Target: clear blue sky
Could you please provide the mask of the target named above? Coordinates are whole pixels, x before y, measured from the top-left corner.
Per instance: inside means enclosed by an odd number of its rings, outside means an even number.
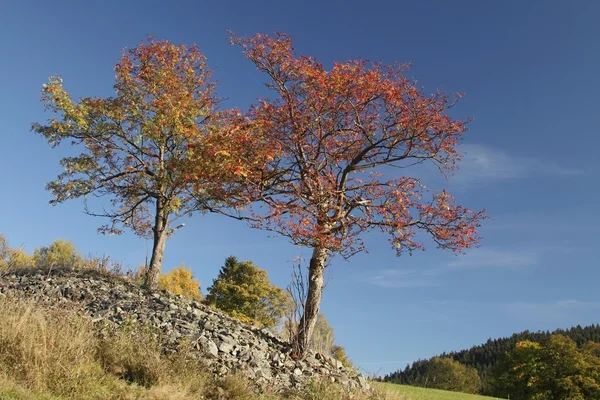
[[[123,47],[134,47],[149,35],[179,43],[198,43],[219,81],[219,93],[228,99],[224,106],[246,107],[257,97],[265,95],[262,77],[226,39],[227,28],[243,35],[281,31],[292,34],[298,52],[316,57],[326,65],[359,57],[382,62],[412,62],[415,66],[407,74],[418,79],[428,93],[439,87],[468,94],[453,112],[454,117],[474,116],[462,150],[467,153],[460,172],[448,183],[432,175],[429,186],[448,188],[461,204],[477,209],[486,208],[493,219],[484,223],[482,247],[460,257],[431,248],[427,252],[396,258],[385,237],[373,233],[366,238],[371,253],[354,257],[349,263],[335,258],[329,271],[322,309],[335,329],[336,339],[358,366],[372,372],[386,373],[404,367],[407,362],[446,351],[457,350],[526,329],[542,330],[600,322],[600,273],[597,250],[600,237],[599,97],[600,89],[600,2],[594,1],[303,1],[188,1],[4,1],[0,6],[0,162],[2,174],[0,202],[0,230],[14,246],[21,245],[29,252],[58,238],[71,239],[83,254],[107,255],[133,268],[144,261],[149,243],[130,235],[103,237],[95,233],[101,221],[85,215],[78,200],[51,208],[44,186],[60,172],[59,160],[68,150],[51,149],[44,140],[29,131],[30,123],[50,119],[39,100],[41,86],[50,75],[61,74],[66,88],[73,96],[111,96],[114,67]],[[289,283],[292,259],[307,252],[225,217],[197,215],[167,244],[165,266],[167,270],[183,262],[192,268],[204,289],[209,286],[228,255],[252,261],[268,271],[273,282],[283,287]]]

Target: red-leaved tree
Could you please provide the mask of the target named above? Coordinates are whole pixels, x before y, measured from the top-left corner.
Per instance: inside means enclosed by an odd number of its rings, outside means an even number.
[[[153,238],[152,254],[146,281],[147,288],[153,289],[157,287],[166,241],[179,227],[177,220],[196,211],[239,206],[243,196],[230,196],[231,184],[247,173],[246,168],[253,168],[246,150],[255,140],[251,137],[252,131],[236,128],[243,122],[241,114],[234,110],[218,111],[215,86],[203,55],[196,46],[175,45],[167,41],[150,40],[124,52],[116,67],[115,97],[105,98],[84,97],[75,102],[63,88],[61,78],[54,77],[43,87],[42,96],[46,108],[57,115],[45,125],[34,123],[32,129],[46,138],[53,147],[66,142],[82,152],[77,156],[63,158],[61,163],[65,170],[47,187],[54,194],[53,205],[71,199],[92,196],[109,197],[111,207],[104,206],[97,212],[85,207],[87,214],[109,218],[110,222],[99,229],[101,233],[120,234],[123,228],[130,228],[139,236]],[[234,197],[239,203],[232,203]]]
[[[403,73],[406,66],[388,66],[360,61],[337,63],[329,71],[311,57],[295,57],[290,36],[278,33],[274,37],[258,34],[250,38],[232,37],[232,43],[241,46],[245,55],[269,76],[268,87],[275,92],[274,98],[261,100],[248,113],[252,129],[261,132],[260,137],[269,138],[273,155],[258,174],[251,175],[257,197],[267,210],[255,211],[250,218],[253,226],[277,232],[289,238],[295,244],[312,248],[306,301],[295,339],[297,357],[305,357],[318,315],[324,283],[324,271],[332,255],[339,254],[347,258],[365,249],[360,235],[369,230],[376,229],[389,234],[398,255],[424,247],[416,236],[418,231],[426,231],[440,248],[460,251],[478,244],[477,227],[485,215],[483,211],[474,212],[455,204],[451,195],[445,191],[429,194],[417,178],[404,175],[404,168],[424,162],[433,162],[443,172],[452,170],[460,156],[455,148],[466,129],[465,122],[453,119],[445,113],[456,101],[442,92],[427,97]]]

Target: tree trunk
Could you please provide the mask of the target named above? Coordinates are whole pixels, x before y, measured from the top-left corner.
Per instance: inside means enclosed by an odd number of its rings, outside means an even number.
[[[303,312],[298,328],[298,331],[295,342],[297,356],[301,359],[305,358],[308,352],[311,339],[318,317],[324,284],[324,271],[327,259],[328,252],[326,248],[314,247],[309,266],[308,289]]]
[[[164,210],[164,205],[162,199],[157,199],[156,213],[155,218],[155,224],[153,228],[153,246],[150,264],[146,276],[145,287],[151,291],[155,291],[158,287],[158,280],[162,267],[163,257],[168,234],[168,217]]]

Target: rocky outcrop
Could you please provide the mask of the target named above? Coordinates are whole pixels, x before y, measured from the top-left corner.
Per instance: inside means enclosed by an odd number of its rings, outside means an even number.
[[[24,298],[50,306],[69,306],[78,308],[95,322],[107,322],[120,325],[127,321],[137,321],[157,328],[165,339],[164,352],[174,352],[184,340],[191,344],[193,351],[214,374],[224,375],[230,372],[240,373],[256,383],[258,389],[267,387],[276,390],[302,387],[315,378],[328,379],[353,389],[369,387],[367,381],[357,372],[343,367],[340,362],[320,354],[311,353],[305,360],[297,361],[291,358],[291,345],[280,340],[269,332],[247,325],[196,302],[164,292],[150,293],[124,278],[92,271],[77,271],[57,270],[50,273],[39,270],[11,272],[0,277],[0,295]]]

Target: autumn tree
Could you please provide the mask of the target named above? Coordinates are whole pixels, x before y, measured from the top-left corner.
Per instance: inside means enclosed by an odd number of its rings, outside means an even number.
[[[159,288],[166,290],[174,294],[179,294],[193,300],[200,300],[202,296],[200,292],[200,284],[198,280],[193,279],[192,271],[182,264],[178,267],[173,269],[167,273],[160,276],[159,279]]]
[[[249,261],[238,261],[236,257],[230,256],[226,260],[212,286],[207,289],[208,293],[204,302],[215,307],[246,323],[257,325],[261,327],[274,327],[283,316],[288,305],[289,300],[285,291],[271,283],[268,278],[267,272],[259,268]]]
[[[402,174],[408,167],[429,161],[445,173],[451,171],[460,157],[456,147],[466,129],[465,122],[451,118],[446,112],[458,100],[440,91],[428,97],[404,75],[405,66],[373,64],[361,60],[335,64],[329,70],[312,58],[294,55],[291,38],[283,33],[271,36],[258,34],[250,38],[232,37],[232,43],[241,46],[244,54],[269,77],[268,87],[276,93],[273,97],[261,100],[248,113],[252,128],[271,140],[269,147],[276,150],[259,173],[248,177],[254,184],[262,209],[255,208],[249,219],[253,226],[277,232],[298,245],[313,248],[309,266],[308,293],[297,336],[299,356],[305,356],[317,320],[324,283],[324,271],[332,256],[339,254],[346,258],[364,250],[361,235],[373,229],[388,233],[398,255],[424,248],[417,235],[418,230],[428,233],[439,248],[459,251],[478,244],[477,228],[484,215],[455,204],[451,195],[445,191],[429,194],[419,179]]]
[[[494,368],[493,393],[498,396],[510,395],[510,399],[521,400],[587,399],[600,399],[600,359],[595,352],[597,345],[589,341],[583,348],[579,349],[573,340],[563,335],[555,334],[542,343],[538,343],[525,340],[517,343],[514,349],[503,356]]]
[[[344,347],[337,345],[333,345],[331,349],[331,356],[341,362],[344,367],[349,368],[353,368],[353,367],[352,363],[347,355]]]
[[[169,42],[151,40],[124,52],[116,65],[115,96],[106,98],[83,97],[75,102],[64,89],[61,77],[52,77],[42,90],[42,97],[45,107],[57,115],[46,124],[33,123],[32,130],[45,137],[54,148],[64,142],[81,148],[80,155],[62,158],[63,173],[46,186],[54,195],[51,205],[71,199],[84,198],[86,214],[105,217],[111,222],[99,228],[99,233],[120,234],[123,228],[130,228],[139,236],[153,239],[152,253],[146,281],[148,289],[156,289],[161,269],[166,241],[181,225],[178,220],[208,206],[217,207],[226,203],[226,177],[217,177],[212,173],[227,171],[233,176],[243,175],[245,164],[235,154],[235,149],[250,147],[244,137],[236,136],[239,131],[234,128],[240,113],[233,111],[218,111],[214,83],[204,57],[196,46],[174,45]],[[111,206],[94,212],[85,202],[90,195],[109,198]],[[194,172],[189,168],[193,162]]]
[[[434,357],[427,363],[421,376],[420,381],[415,383],[421,386],[443,390],[467,393],[478,393],[481,385],[481,380],[475,368],[469,367],[461,364],[453,359],[449,358]]]

